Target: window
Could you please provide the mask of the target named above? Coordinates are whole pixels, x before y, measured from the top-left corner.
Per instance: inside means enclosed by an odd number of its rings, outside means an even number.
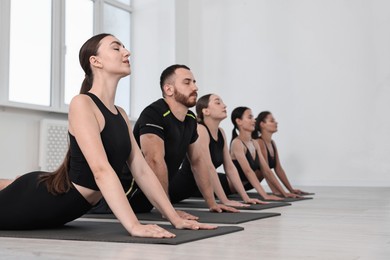
[[[9,93],[8,98],[10,101],[35,104],[46,106],[50,106],[50,92],[51,44],[51,0],[38,1],[22,0],[14,0],[11,2],[10,15],[10,36],[9,59]],[[39,16],[32,12],[35,8],[41,10]]]
[[[2,36],[0,42],[0,79],[0,105],[12,106],[58,112],[67,112],[69,103],[74,95],[78,94],[84,74],[79,64],[78,53],[81,46],[91,35],[103,32],[115,34],[130,50],[131,12],[130,0],[66,0],[62,1],[50,0],[33,1],[29,0],[0,0],[0,32]],[[121,80],[118,88],[117,103],[130,113],[130,79],[128,77]]]
[[[79,64],[78,54],[80,48],[87,38],[93,35],[93,5],[92,1],[86,0],[81,1],[79,0],[66,0],[65,5],[65,47],[64,51],[65,57],[65,69],[64,73],[65,81],[65,89],[64,87],[65,95],[64,100],[65,104],[69,104],[74,95],[79,94],[81,83],[84,78],[83,72]]]

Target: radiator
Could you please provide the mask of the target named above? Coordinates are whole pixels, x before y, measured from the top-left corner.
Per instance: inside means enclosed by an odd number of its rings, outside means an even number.
[[[47,171],[51,172],[56,170],[60,165],[63,161],[65,156],[68,149],[68,121],[62,120],[43,119],[40,123],[40,129],[39,152],[39,166],[42,171]]]

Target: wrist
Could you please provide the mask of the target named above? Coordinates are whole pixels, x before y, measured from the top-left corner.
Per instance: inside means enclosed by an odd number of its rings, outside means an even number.
[[[217,206],[217,204],[214,198],[213,199],[205,200],[207,205],[208,205],[209,208],[213,208],[213,207]]]
[[[182,220],[182,219],[176,212],[176,216],[175,216],[171,219],[170,220],[171,224],[175,227],[177,227]]]
[[[140,225],[140,223],[138,220],[131,223],[127,223],[129,224],[124,225],[125,229],[131,234],[132,234],[132,232],[136,226]]]

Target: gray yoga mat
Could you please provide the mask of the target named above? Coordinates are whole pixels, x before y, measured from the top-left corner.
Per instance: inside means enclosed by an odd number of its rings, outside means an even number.
[[[175,245],[202,239],[231,233],[244,230],[244,228],[236,226],[222,226],[212,230],[178,230],[169,225],[159,225],[162,227],[177,235],[175,238],[142,238],[130,236],[120,223],[116,222],[79,221],[72,221],[64,226],[55,229],[33,230],[24,230],[10,231],[8,230],[0,232],[0,237],[26,238],[43,239],[65,240],[88,241],[111,242],[134,243],[159,244],[168,244]]]
[[[264,201],[271,202],[293,202],[305,200],[313,199],[312,197],[308,197],[294,198],[283,198],[283,200],[279,201],[268,200],[264,200],[260,195],[261,194],[255,193],[248,193],[248,196],[252,198],[257,198]],[[240,196],[237,194],[232,194],[228,196],[228,197],[232,199],[240,199]]]
[[[273,203],[263,204],[252,204],[248,207],[234,207],[240,210],[261,210],[279,207],[287,206],[291,205],[291,203],[281,202],[271,202]],[[204,200],[185,200],[178,203],[175,203],[174,206],[176,208],[208,208],[208,206]]]
[[[310,196],[315,195],[315,193],[307,192],[303,194],[300,194],[300,196]],[[271,195],[274,193],[270,192],[267,192],[267,194]],[[257,194],[255,193],[247,193],[250,194]]]
[[[205,223],[234,224],[238,224],[259,219],[267,218],[282,215],[279,213],[251,213],[247,212],[233,213],[225,212],[221,213],[217,213],[206,211],[201,211],[189,210],[185,212],[199,217],[199,222]],[[168,221],[161,216],[161,214],[157,210],[153,210],[148,213],[138,213],[136,214],[139,220],[148,221]],[[84,218],[109,219],[115,219],[116,217],[112,214],[88,214],[81,216]]]

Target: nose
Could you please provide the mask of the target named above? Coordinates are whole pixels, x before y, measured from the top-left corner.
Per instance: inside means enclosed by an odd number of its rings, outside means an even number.
[[[125,48],[124,47],[125,57],[129,57],[131,54],[131,52]]]

